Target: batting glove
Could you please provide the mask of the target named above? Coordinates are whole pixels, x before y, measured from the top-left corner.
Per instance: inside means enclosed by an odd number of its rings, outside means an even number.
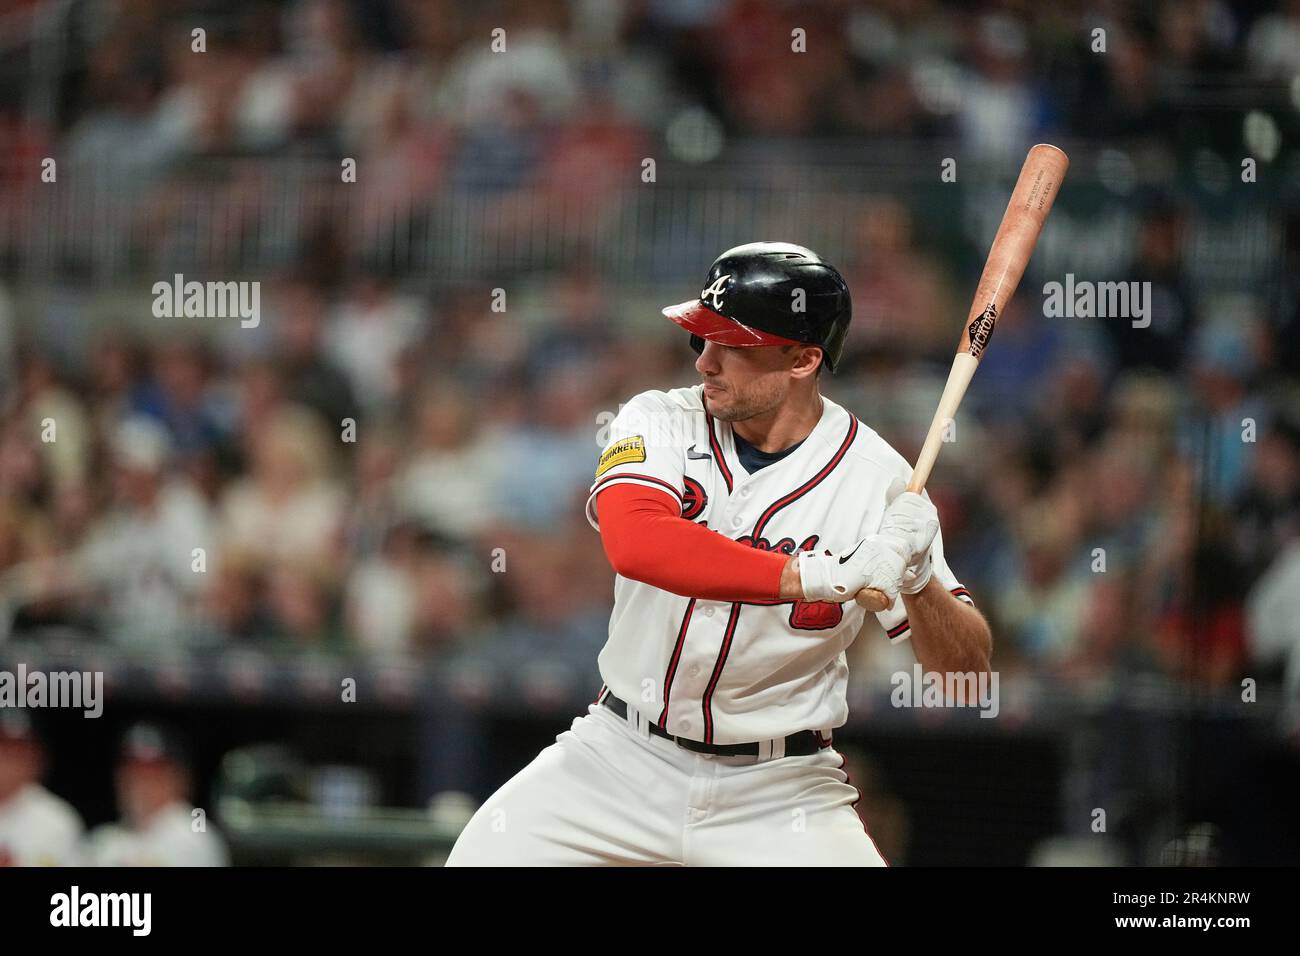
[[[894,478],[887,492],[887,505],[879,533],[882,537],[892,538],[908,563],[900,588],[902,594],[917,594],[927,586],[933,574],[931,547],[939,528],[937,511],[933,503],[920,494],[906,491],[906,483],[900,478]]]
[[[892,606],[900,591],[907,564],[903,554],[903,545],[898,539],[880,535],[873,535],[859,541],[854,547],[839,555],[807,551],[799,553],[799,568],[805,600],[841,603],[851,600],[862,588],[871,587],[884,593]]]

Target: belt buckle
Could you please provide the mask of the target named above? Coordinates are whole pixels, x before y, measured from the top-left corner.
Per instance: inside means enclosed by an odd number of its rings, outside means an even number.
[[[782,759],[786,753],[787,737],[781,737],[758,741],[757,761],[761,762],[773,759]]]

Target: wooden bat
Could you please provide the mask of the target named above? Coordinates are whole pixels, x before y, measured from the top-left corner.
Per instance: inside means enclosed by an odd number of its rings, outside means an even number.
[[[992,336],[997,319],[1014,293],[1026,267],[1069,165],[1068,155],[1055,146],[1040,143],[1029,150],[987,258],[948,379],[906,490],[918,493],[924,488],[937,458],[947,423],[953,419]],[[864,587],[854,598],[869,611],[878,612],[890,606],[886,596],[879,590]]]

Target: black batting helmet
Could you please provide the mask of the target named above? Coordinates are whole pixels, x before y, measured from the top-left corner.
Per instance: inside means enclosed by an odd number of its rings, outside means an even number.
[[[691,345],[699,353],[705,339],[730,346],[809,344],[821,347],[825,365],[833,371],[840,358],[851,315],[849,287],[838,270],[805,247],[783,242],[755,242],[729,249],[713,262],[700,298],[662,309],[664,315],[692,333]]]

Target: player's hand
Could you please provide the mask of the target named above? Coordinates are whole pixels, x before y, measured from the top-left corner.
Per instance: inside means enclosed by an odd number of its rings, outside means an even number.
[[[852,599],[864,588],[873,588],[882,592],[892,606],[900,591],[906,566],[901,540],[880,535],[873,535],[859,541],[854,547],[840,554],[805,552],[799,554],[799,569],[805,600],[842,603]]]
[[[887,507],[878,533],[896,541],[907,562],[907,568],[900,589],[903,594],[916,594],[925,588],[933,573],[931,547],[939,527],[938,515],[935,506],[921,494],[906,490],[906,483],[900,478],[894,478],[887,492]]]

